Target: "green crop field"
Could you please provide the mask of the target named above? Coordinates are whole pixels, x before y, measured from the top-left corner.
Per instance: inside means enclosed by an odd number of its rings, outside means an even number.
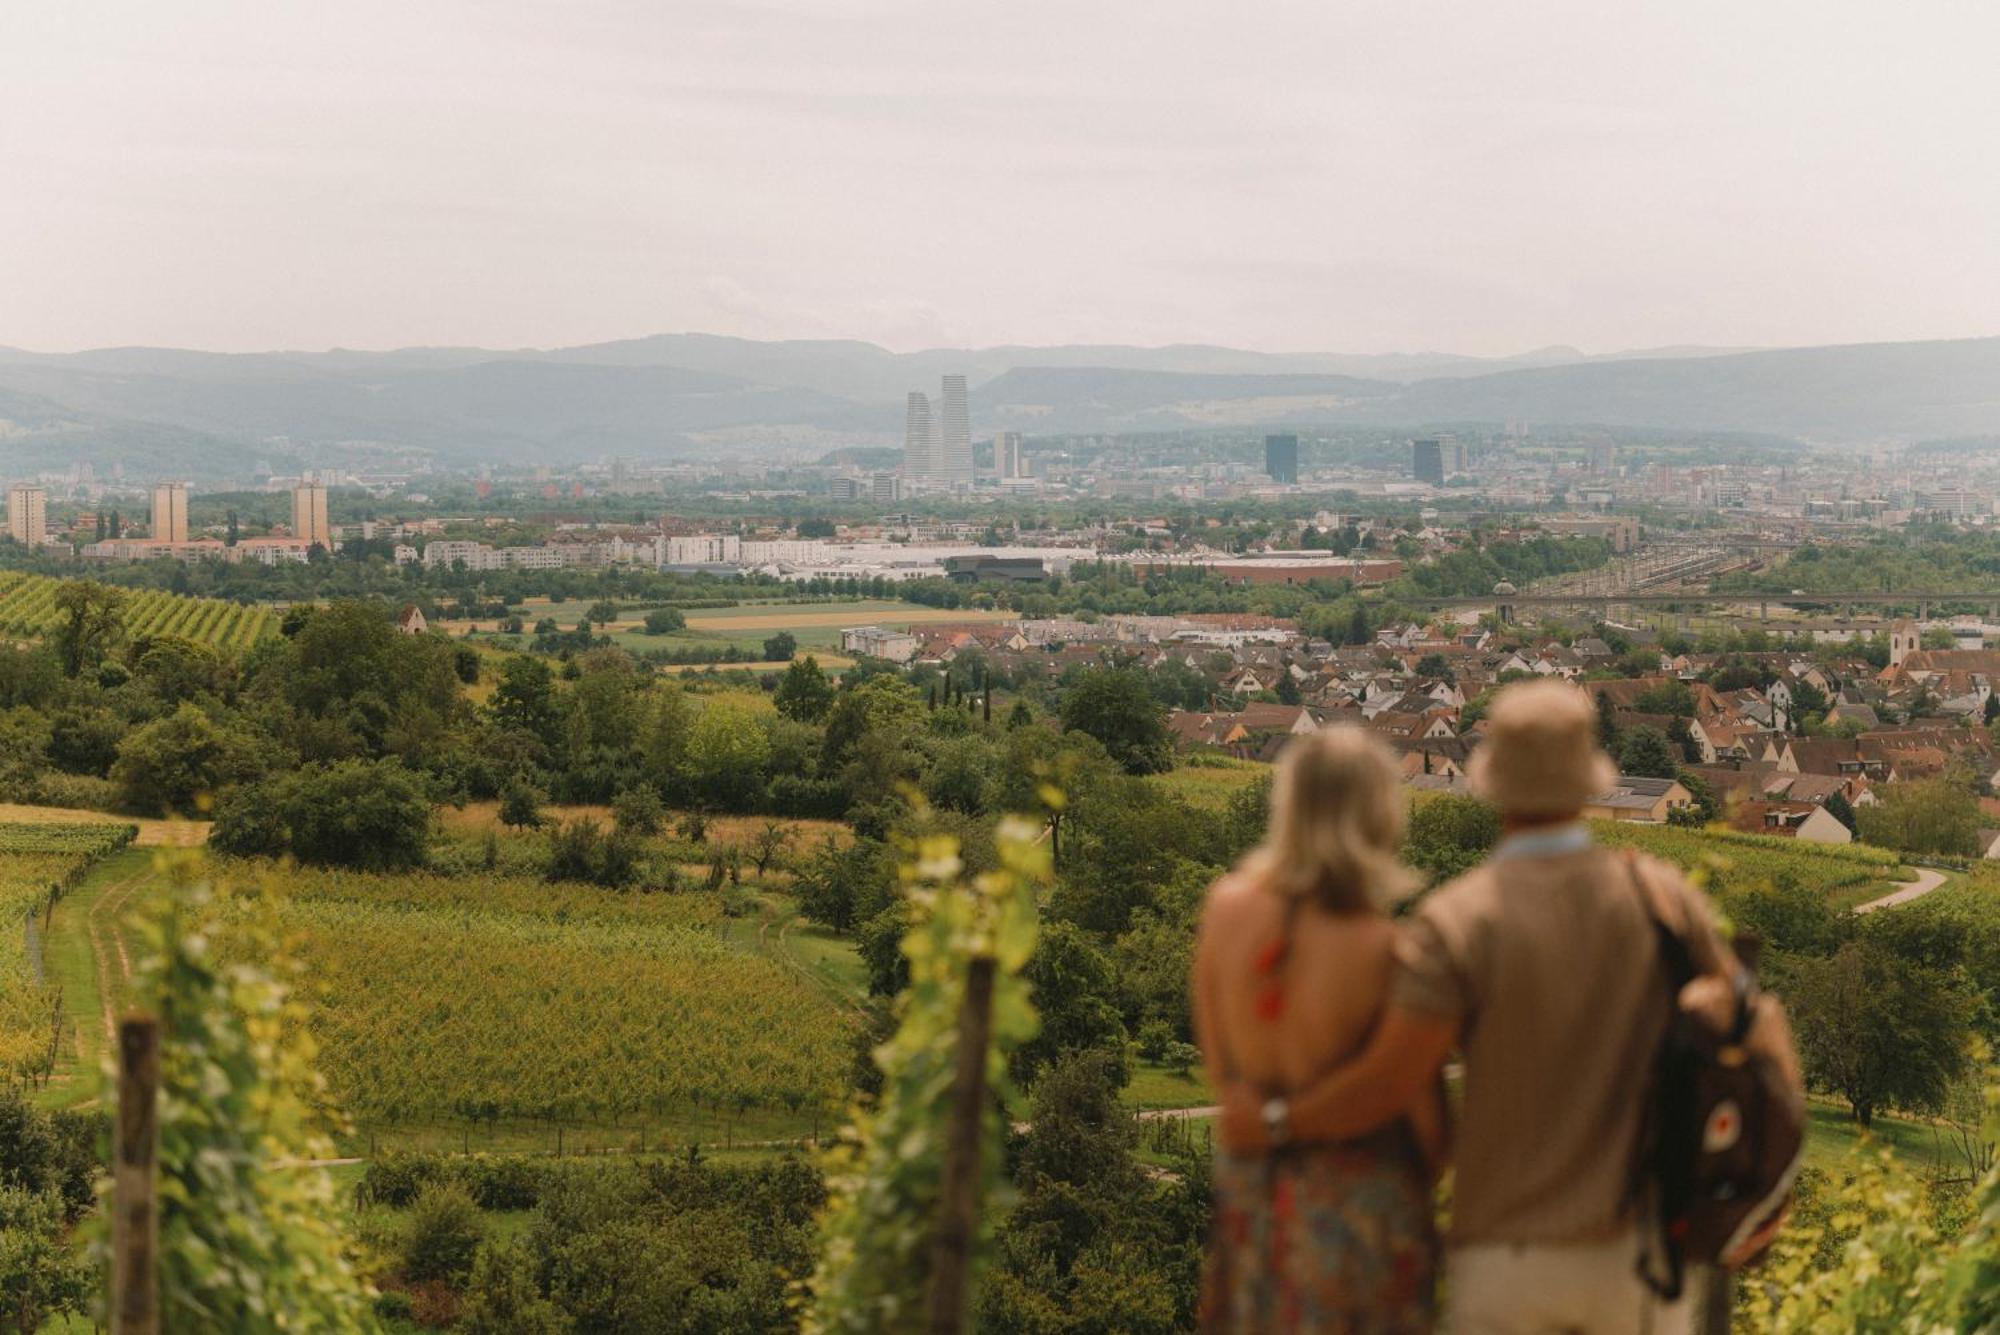
[[[59,1056],[64,1024],[60,988],[46,978],[39,941],[51,901],[75,885],[97,860],[130,842],[137,830],[126,824],[30,824],[0,823],[0,1070],[15,1078],[45,1079]]]
[[[283,934],[295,940],[309,998],[308,1021],[334,1101],[356,1126],[349,1148],[538,1148],[568,1137],[725,1140],[794,1138],[834,1124],[846,1094],[860,974],[850,944],[799,927],[782,895],[744,888],[732,919],[715,892],[616,892],[509,871],[506,856],[498,873],[376,875],[209,859],[209,869],[234,892],[269,883]],[[70,931],[105,935],[110,911],[121,948],[69,952],[81,967],[118,971],[122,957],[138,955],[131,914],[162,881],[156,870],[139,884],[100,887],[98,901],[67,920]],[[256,895],[219,896],[226,913],[251,912]],[[130,979],[115,976],[97,986],[116,998]],[[75,1094],[89,1092],[88,1073],[77,1071]]]
[[[121,610],[126,632],[132,637],[177,636],[229,652],[245,649],[277,630],[278,620],[270,608],[215,599],[184,597],[162,590],[126,591]],[[55,628],[60,618],[54,597],[64,581],[53,577],[0,572],[0,634],[22,637],[44,635]]]

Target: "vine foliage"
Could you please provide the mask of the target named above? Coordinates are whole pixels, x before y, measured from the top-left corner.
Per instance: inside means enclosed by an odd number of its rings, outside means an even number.
[[[261,897],[237,907],[225,926],[210,888],[184,862],[175,867],[172,888],[151,907],[144,924],[150,957],[137,995],[154,1005],[163,1025],[158,1154],[160,1310],[165,1331],[230,1331],[253,1335],[283,1331],[349,1332],[373,1329],[368,1290],[343,1253],[333,1189],[325,1172],[302,1162],[332,1154],[318,1115],[326,1101],[294,976],[297,968],[277,930],[275,905]],[[242,955],[217,950],[217,931],[249,937],[246,955],[260,963],[222,963]]]
[[[874,1054],[885,1080],[875,1108],[857,1110],[854,1124],[829,1166],[831,1200],[822,1224],[821,1258],[811,1288],[806,1330],[831,1335],[893,1335],[918,1329],[925,1314],[960,1015],[970,963],[980,956],[996,961],[991,1036],[986,1058],[988,1086],[999,1094],[986,1107],[979,1183],[982,1198],[998,1174],[1001,1132],[999,1109],[1007,1102],[1007,1055],[1037,1032],[1038,1022],[1022,970],[1034,950],[1038,927],[1037,894],[1050,876],[1048,851],[1034,823],[1010,817],[997,829],[998,868],[967,879],[956,839],[934,835],[917,841],[900,873],[904,892],[915,912],[901,948],[910,963],[910,982],[901,999],[898,1029]]]

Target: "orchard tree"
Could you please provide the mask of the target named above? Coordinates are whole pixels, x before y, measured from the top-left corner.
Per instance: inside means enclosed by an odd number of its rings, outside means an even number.
[[[1670,779],[1675,777],[1678,767],[1674,751],[1665,734],[1647,724],[1628,729],[1620,738],[1616,754],[1620,773],[1633,776]]]
[[[1110,756],[1130,774],[1161,773],[1173,767],[1173,751],[1165,720],[1165,711],[1152,694],[1142,673],[1132,669],[1095,669],[1083,671],[1063,693],[1059,708],[1064,730],[1081,732],[1101,742]]]
[[[527,655],[515,655],[508,658],[502,668],[499,681],[488,705],[489,714],[498,726],[530,735],[548,745],[557,739],[560,723],[560,713],[556,696],[553,673],[545,660]]]
[[[1855,812],[1860,835],[1866,842],[1907,852],[1941,854],[1951,856],[1975,856],[1982,818],[1978,802],[1970,791],[1943,778],[1885,785],[1876,790],[1877,800]]]
[[[780,679],[774,697],[775,706],[781,715],[806,723],[816,723],[825,718],[834,698],[834,688],[812,655],[792,661]]]
[[[1939,1111],[1953,1082],[1964,1072],[1977,1002],[1957,972],[1903,957],[1881,942],[1867,936],[1847,943],[1829,957],[1795,960],[1785,994],[1795,1019],[1799,1049],[1808,1083],[1845,1098],[1861,1126],[1870,1126],[1876,1113],[1886,1107],[1926,1113]]]
[[[227,724],[218,723],[194,703],[183,703],[174,713],[130,732],[119,745],[111,776],[126,809],[149,815],[196,815],[205,809],[221,789],[255,775],[261,767],[264,748],[256,739]]]
[[[74,679],[86,671],[95,671],[124,634],[123,607],[125,595],[121,590],[92,580],[65,580],[58,585],[53,598],[59,618],[54,637],[63,674]]]

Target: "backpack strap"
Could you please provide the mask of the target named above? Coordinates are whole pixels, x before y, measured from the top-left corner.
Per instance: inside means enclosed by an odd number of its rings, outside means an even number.
[[[1655,893],[1640,872],[1636,851],[1628,847],[1621,852],[1627,872],[1642,909],[1653,929],[1668,976],[1671,997],[1677,1006],[1680,989],[1700,973],[1693,956],[1693,952],[1684,934],[1669,923],[1660,912]]]

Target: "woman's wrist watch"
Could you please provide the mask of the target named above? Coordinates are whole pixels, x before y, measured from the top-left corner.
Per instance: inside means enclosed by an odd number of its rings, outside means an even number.
[[[1289,1100],[1281,1096],[1268,1099],[1261,1107],[1261,1118],[1267,1141],[1272,1148],[1281,1147],[1289,1142],[1291,1133]]]

